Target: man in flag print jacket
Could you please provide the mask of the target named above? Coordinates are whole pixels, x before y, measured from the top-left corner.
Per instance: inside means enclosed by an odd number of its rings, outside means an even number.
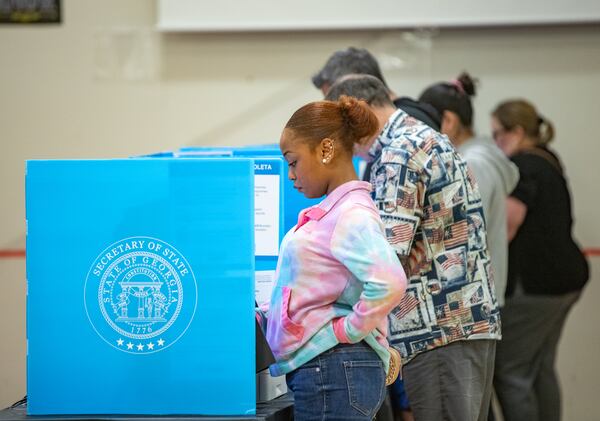
[[[389,341],[400,353],[404,362],[403,374],[408,397],[416,419],[444,419],[450,411],[454,419],[473,420],[486,419],[489,404],[496,340],[500,339],[500,320],[485,233],[485,222],[480,194],[474,177],[447,137],[395,107],[389,98],[389,90],[376,78],[364,75],[348,75],[338,80],[328,92],[327,99],[334,100],[341,95],[353,96],[366,101],[380,121],[381,133],[357,153],[372,163],[370,177],[373,188],[372,196],[382,218],[388,240],[395,249],[402,263],[408,279],[406,294],[400,304],[389,316]]]

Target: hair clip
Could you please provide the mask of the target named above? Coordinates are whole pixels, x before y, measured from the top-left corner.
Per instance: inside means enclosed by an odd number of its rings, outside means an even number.
[[[455,87],[458,91],[460,93],[464,95],[465,94],[466,94],[463,84],[460,80],[456,79],[453,80],[449,82],[449,83]]]

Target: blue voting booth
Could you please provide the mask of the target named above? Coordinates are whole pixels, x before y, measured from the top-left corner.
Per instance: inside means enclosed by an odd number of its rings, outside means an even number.
[[[250,158],[170,159],[87,160],[83,161],[28,161],[26,172],[27,262],[28,412],[33,415],[50,414],[169,414],[252,415],[256,409],[254,306],[254,160]]]

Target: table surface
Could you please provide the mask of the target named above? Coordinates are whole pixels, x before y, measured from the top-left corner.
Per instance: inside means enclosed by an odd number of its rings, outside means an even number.
[[[255,416],[208,416],[186,415],[153,416],[143,415],[60,415],[28,416],[26,403],[17,406],[4,409],[0,411],[0,420],[9,420],[13,421],[24,420],[45,420],[49,421],[68,420],[98,420],[121,421],[136,421],[145,420],[166,421],[170,420],[177,421],[232,421],[236,420],[245,421],[253,420],[266,421],[289,421],[293,419],[293,399],[289,393],[268,402],[257,403],[257,412]]]

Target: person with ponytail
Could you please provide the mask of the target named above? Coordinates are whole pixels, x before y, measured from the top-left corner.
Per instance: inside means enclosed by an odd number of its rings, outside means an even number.
[[[371,184],[358,180],[352,162],[353,150],[372,140],[380,130],[377,119],[364,102],[342,96],[338,101],[320,101],[307,104],[296,111],[287,122],[280,139],[280,148],[289,166],[288,176],[298,191],[311,199],[326,196],[319,204],[300,212],[297,225],[290,230],[282,241],[276,275],[276,284],[269,304],[266,337],[277,361],[270,367],[271,374],[276,376],[285,374],[288,386],[294,392],[294,419],[298,421],[309,420],[372,420],[385,398],[386,385],[397,377],[400,367],[399,353],[388,346],[387,338],[387,314],[400,303],[406,287],[406,278],[399,260],[386,239],[382,222],[370,196]]]
[[[490,253],[497,299],[500,307],[504,306],[504,298],[507,282],[508,258],[508,249],[505,200],[516,186],[519,178],[519,172],[515,164],[510,161],[494,143],[492,139],[476,136],[473,127],[473,110],[471,98],[476,95],[475,82],[468,73],[463,72],[454,81],[437,83],[425,89],[418,100],[431,105],[442,115],[441,132],[447,135],[467,163],[473,173],[481,194],[486,222],[487,240]]]
[[[573,223],[570,194],[563,167],[556,153],[548,146],[554,135],[554,128],[550,121],[540,115],[532,104],[520,99],[502,102],[493,110],[491,124],[494,138],[498,146],[519,167],[520,177],[518,185],[507,200],[509,251],[509,266],[506,305],[502,310],[503,338],[497,349],[494,384],[506,421],[525,420],[559,421],[561,415],[559,382],[554,368],[558,344],[567,314],[577,300],[588,278],[588,263],[572,236]]]

